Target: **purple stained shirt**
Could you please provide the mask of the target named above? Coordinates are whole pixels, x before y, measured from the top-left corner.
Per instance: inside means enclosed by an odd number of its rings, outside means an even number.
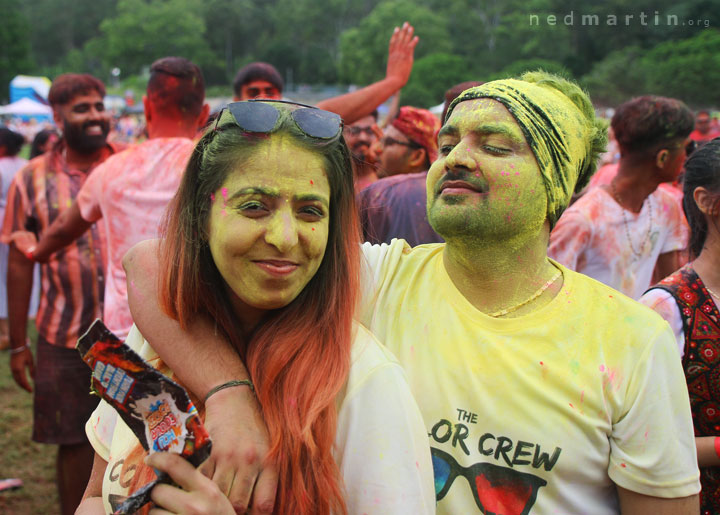
[[[383,243],[390,243],[393,238],[404,239],[412,246],[429,243],[437,243],[445,241],[429,226],[426,211],[426,172],[403,174],[387,177],[373,183],[357,194],[358,209],[365,241],[376,244]]]

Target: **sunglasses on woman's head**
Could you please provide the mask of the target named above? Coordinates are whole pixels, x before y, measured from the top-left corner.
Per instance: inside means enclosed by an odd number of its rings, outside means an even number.
[[[227,108],[231,114],[236,125],[246,132],[259,133],[270,133],[275,130],[281,111],[272,103],[278,103],[298,106],[298,109],[290,111],[290,115],[297,126],[304,134],[312,138],[329,140],[335,138],[341,133],[343,126],[342,118],[335,113],[322,110],[313,106],[282,100],[256,99],[227,104]],[[222,115],[222,111],[218,116],[214,130],[218,130],[218,122]]]

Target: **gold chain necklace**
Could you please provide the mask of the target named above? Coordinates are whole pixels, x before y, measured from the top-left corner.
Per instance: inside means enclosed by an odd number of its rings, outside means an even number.
[[[646,244],[650,241],[653,226],[652,209],[652,203],[650,197],[647,198],[648,204],[649,223],[647,232],[642,242],[638,251],[635,250],[630,233],[627,218],[625,213],[625,209],[619,199],[615,184],[611,180],[610,184],[612,191],[613,197],[620,206],[623,219],[626,236],[632,253],[638,258],[643,256]]]
[[[719,295],[712,290],[705,284],[705,288],[710,294],[716,298],[720,299],[720,295]]]
[[[514,306],[495,312],[487,314],[492,317],[499,317],[515,311],[521,307],[531,302],[537,298],[551,286],[561,275],[561,271],[559,269],[554,276],[549,280],[526,300]]]

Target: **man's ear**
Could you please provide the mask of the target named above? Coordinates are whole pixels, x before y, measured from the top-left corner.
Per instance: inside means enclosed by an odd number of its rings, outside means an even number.
[[[423,148],[419,148],[417,149],[413,149],[408,159],[408,167],[416,168],[419,167],[424,167],[425,163],[427,159],[427,151]]]
[[[656,159],[655,163],[658,168],[663,169],[669,161],[670,150],[666,149],[660,149],[656,154]]]

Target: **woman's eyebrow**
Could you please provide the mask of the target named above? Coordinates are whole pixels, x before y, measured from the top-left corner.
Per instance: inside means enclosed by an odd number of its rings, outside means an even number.
[[[278,189],[255,186],[243,188],[232,194],[227,200],[232,200],[238,197],[249,195],[258,194],[269,197],[276,198],[280,196],[279,190]]]
[[[229,201],[247,195],[260,195],[272,198],[279,198],[280,194],[279,190],[274,188],[261,187],[257,186],[253,186],[240,189],[228,198]],[[293,198],[295,201],[306,202],[311,202],[315,201],[320,202],[326,206],[330,205],[328,199],[324,196],[311,193],[294,195]]]

